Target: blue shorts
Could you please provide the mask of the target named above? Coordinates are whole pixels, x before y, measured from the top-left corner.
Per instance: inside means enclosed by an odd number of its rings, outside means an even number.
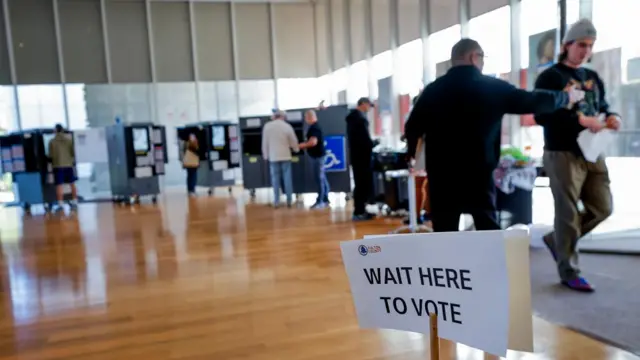
[[[72,167],[65,167],[63,168],[54,168],[53,171],[55,185],[71,184],[75,182],[77,179],[74,168]]]

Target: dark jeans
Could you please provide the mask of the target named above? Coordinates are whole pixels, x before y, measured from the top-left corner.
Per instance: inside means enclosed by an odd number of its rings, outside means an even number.
[[[590,232],[612,214],[612,197],[607,166],[603,157],[599,158],[596,163],[590,163],[581,156],[569,152],[551,151],[545,151],[543,159],[545,170],[549,178],[549,182],[554,200],[555,214],[553,238],[557,257],[558,272],[561,280],[568,281],[579,275],[577,243],[580,238]],[[582,201],[584,212],[580,213],[578,206],[578,201]]]
[[[319,204],[328,201],[328,195],[330,191],[330,186],[326,176],[325,167],[325,157],[323,156],[318,158],[310,158],[313,169],[314,178],[318,187],[318,196],[316,202]]]
[[[355,186],[353,191],[354,209],[354,215],[362,215],[366,213],[366,205],[369,201],[373,190],[373,173],[370,159],[354,159],[352,163],[352,168]]]
[[[475,175],[463,177],[462,175],[442,178],[430,175],[428,184],[430,197],[431,216],[434,232],[451,232],[459,230],[460,215],[469,213],[473,218],[476,230],[500,230],[495,203],[496,190],[491,171],[483,169],[472,171]]]
[[[195,193],[195,191],[197,180],[197,168],[186,168],[187,174],[187,189],[189,194]]]

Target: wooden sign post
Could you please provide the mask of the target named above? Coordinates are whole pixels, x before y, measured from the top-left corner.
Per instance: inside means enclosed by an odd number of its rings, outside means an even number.
[[[440,356],[439,355],[440,346],[439,341],[438,328],[437,315],[433,312],[430,316],[430,344],[431,360],[439,360]]]

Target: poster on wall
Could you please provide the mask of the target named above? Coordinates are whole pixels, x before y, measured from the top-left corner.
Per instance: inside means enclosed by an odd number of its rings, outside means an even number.
[[[527,77],[528,80],[527,89],[533,89],[538,74],[553,65],[556,57],[556,42],[557,30],[553,29],[544,32],[529,36],[529,65]]]

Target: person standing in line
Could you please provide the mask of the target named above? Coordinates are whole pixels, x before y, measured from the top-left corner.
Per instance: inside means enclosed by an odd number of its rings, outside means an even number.
[[[72,210],[77,208],[77,190],[75,184],[77,178],[74,167],[75,163],[75,153],[73,141],[70,135],[66,134],[61,124],[55,124],[55,135],[48,145],[48,151],[52,166],[56,191],[57,204],[54,211],[61,211],[64,198],[64,185],[69,185],[71,189],[71,193],[72,199],[69,204]]]
[[[288,208],[292,207],[292,192],[293,192],[291,163],[292,161],[292,152],[299,152],[298,140],[293,128],[286,120],[286,116],[284,112],[276,110],[271,121],[265,124],[263,128],[262,139],[262,150],[263,158],[269,162],[270,170],[270,174],[274,197],[274,207],[278,209],[280,200],[280,188],[283,183]]]
[[[500,230],[497,220],[495,201],[496,187],[492,176],[499,160],[502,117],[506,114],[522,114],[552,112],[559,108],[567,107],[582,99],[584,93],[572,87],[564,91],[525,91],[497,78],[483,75],[484,53],[480,45],[475,40],[464,38],[454,45],[451,54],[452,68],[445,74],[427,86],[416,103],[405,126],[409,154],[415,154],[419,139],[424,138],[424,151],[429,192],[432,224],[435,232],[458,231],[461,214],[467,213],[472,215],[477,230]]]
[[[198,167],[200,163],[199,150],[199,144],[196,136],[194,133],[190,133],[187,141],[185,145],[184,153],[183,158],[183,166],[187,172],[187,185],[188,195],[193,198],[196,194],[197,176]]]
[[[543,160],[545,170],[549,178],[550,186],[554,199],[555,212],[554,231],[544,236],[544,241],[556,261],[561,282],[571,289],[584,292],[591,292],[595,289],[580,274],[576,248],[579,238],[590,232],[599,224],[612,214],[612,199],[609,176],[604,156],[600,156],[594,164],[585,159],[577,142],[578,134],[586,129],[597,132],[605,128],[618,130],[621,123],[619,116],[611,111],[605,97],[605,87],[597,72],[581,67],[591,57],[593,46],[597,36],[596,29],[590,21],[585,19],[574,24],[567,32],[563,41],[558,63],[540,74],[535,83],[536,89],[557,90],[576,85],[585,91],[585,99],[570,109],[562,109],[549,114],[535,114],[535,121],[544,128],[544,136],[545,142]],[[578,206],[578,201],[582,201],[584,212],[580,213]],[[606,120],[601,122],[600,116]]]
[[[377,145],[377,141],[372,140],[369,130],[369,123],[367,115],[373,105],[371,101],[367,98],[360,98],[357,103],[357,107],[349,112],[346,118],[347,126],[347,138],[351,164],[354,179],[355,187],[353,191],[354,209],[352,219],[355,221],[362,221],[374,219],[374,215],[367,212],[366,207],[373,190],[373,181],[372,156],[373,148]]]
[[[307,141],[298,145],[300,149],[306,149],[311,161],[313,169],[314,177],[317,183],[318,189],[318,196],[316,202],[311,208],[314,209],[322,209],[327,207],[329,202],[328,196],[330,191],[330,187],[325,172],[325,146],[323,132],[318,122],[316,111],[308,110],[305,114],[305,121],[309,125],[306,136]]]
[[[425,161],[423,153],[419,154],[414,154],[408,155],[410,159],[413,158],[412,170],[414,171],[415,179],[416,209],[416,218],[419,225],[429,221],[428,192],[427,186],[428,180],[425,170]],[[421,152],[422,149],[424,145],[424,137],[418,140],[418,145],[416,146],[417,152]],[[415,96],[412,101],[412,110],[417,102],[419,96]],[[408,217],[403,221],[405,225],[409,225],[410,221],[410,217]],[[410,117],[410,111],[406,118]],[[422,213],[423,209],[425,213],[423,217]],[[407,138],[403,136],[405,142]]]

